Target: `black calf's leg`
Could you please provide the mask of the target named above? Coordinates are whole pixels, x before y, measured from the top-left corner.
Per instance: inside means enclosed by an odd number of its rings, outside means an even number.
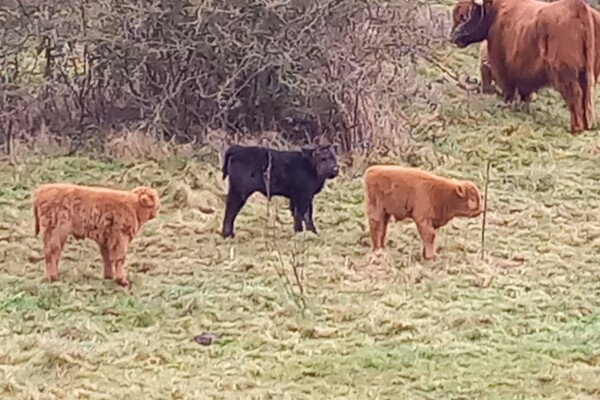
[[[234,222],[239,212],[244,205],[248,197],[249,196],[244,196],[237,192],[234,188],[230,188],[226,200],[226,207],[225,214],[223,222],[222,233],[223,238],[234,237]]]
[[[308,206],[306,213],[304,215],[304,220],[306,221],[306,225],[307,229],[317,235],[317,231],[313,220],[313,208],[312,199],[311,199]]]
[[[312,198],[296,198],[293,203],[294,204],[297,217],[300,221],[304,221],[306,225],[306,229],[316,234],[317,232],[312,219],[312,212],[313,208],[312,203]]]
[[[290,199],[290,210],[292,214],[294,221],[294,230],[295,232],[299,232],[303,231],[303,219],[301,214],[299,213],[297,208],[294,202]]]

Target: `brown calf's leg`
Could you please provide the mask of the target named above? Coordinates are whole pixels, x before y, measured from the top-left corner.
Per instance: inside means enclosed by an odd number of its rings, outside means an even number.
[[[492,73],[490,67],[485,64],[481,64],[480,67],[481,88],[481,92],[485,94],[490,94],[494,93],[494,91],[492,85]]]
[[[117,284],[124,287],[131,287],[131,284],[127,277],[126,267],[125,266],[126,254],[128,243],[128,239],[125,237],[118,234],[114,234],[113,241],[108,247],[108,257],[115,274],[114,279]]]
[[[131,287],[131,283],[128,279],[126,275],[125,264],[125,257],[122,258],[114,261],[115,275],[115,282],[120,286],[129,288]]]
[[[379,215],[375,216],[369,216],[368,220],[369,226],[372,245],[373,250],[385,247],[385,238],[387,230],[387,226],[391,216],[384,211],[382,211]]]
[[[422,255],[425,260],[430,260],[435,259],[436,255],[434,243],[435,237],[435,230],[430,220],[426,220],[424,221],[415,221],[421,238],[423,242],[423,246]]]
[[[43,238],[43,244],[45,264],[45,278],[48,282],[52,282],[58,280],[58,262],[65,243],[66,241],[67,235],[63,233],[59,227],[54,229],[49,229],[45,230]]]
[[[109,256],[109,250],[107,246],[105,245],[100,245],[100,251],[102,256],[103,264],[103,275],[104,279],[111,279],[112,281],[114,274],[114,269]]]

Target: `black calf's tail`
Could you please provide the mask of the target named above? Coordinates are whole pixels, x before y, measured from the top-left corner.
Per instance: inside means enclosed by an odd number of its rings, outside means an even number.
[[[232,155],[232,150],[230,147],[224,154],[222,169],[222,179],[224,180],[228,175],[228,171],[230,159]]]

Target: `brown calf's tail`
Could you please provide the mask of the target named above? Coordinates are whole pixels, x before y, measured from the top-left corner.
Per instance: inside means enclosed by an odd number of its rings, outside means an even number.
[[[36,205],[34,204],[33,209],[34,219],[34,223],[35,227],[34,228],[36,237],[38,235],[40,230],[39,217],[38,209]]]

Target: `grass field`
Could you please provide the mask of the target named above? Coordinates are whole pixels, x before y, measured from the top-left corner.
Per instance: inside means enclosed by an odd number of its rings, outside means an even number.
[[[316,200],[315,219],[320,235],[292,235],[292,220],[284,201],[267,202],[257,194],[239,216],[236,239],[224,242],[219,236],[225,187],[216,165],[175,158],[131,163],[83,158],[28,158],[0,164],[0,399],[542,399],[600,399],[600,208],[600,136],[594,131],[573,138],[567,131],[569,115],[557,96],[544,90],[532,106],[532,116],[511,110],[491,96],[470,96],[449,85],[444,95],[445,131],[416,155],[417,165],[454,177],[472,179],[483,189],[486,159],[492,159],[485,258],[480,257],[480,220],[456,219],[440,231],[437,238],[438,260],[421,263],[421,244],[413,224],[391,224],[385,255],[371,255],[363,213],[360,165],[344,171],[344,175],[329,183]],[[133,287],[130,293],[101,278],[101,259],[94,243],[69,240],[59,266],[60,282],[44,284],[40,239],[34,237],[29,195],[38,183],[58,180],[129,188],[146,183],[160,189],[163,205],[159,218],[146,224],[130,248],[128,262]],[[475,49],[457,53],[447,62],[475,76]],[[222,336],[211,346],[201,346],[192,339],[205,330]],[[299,296],[293,270],[301,271],[304,296]]]

